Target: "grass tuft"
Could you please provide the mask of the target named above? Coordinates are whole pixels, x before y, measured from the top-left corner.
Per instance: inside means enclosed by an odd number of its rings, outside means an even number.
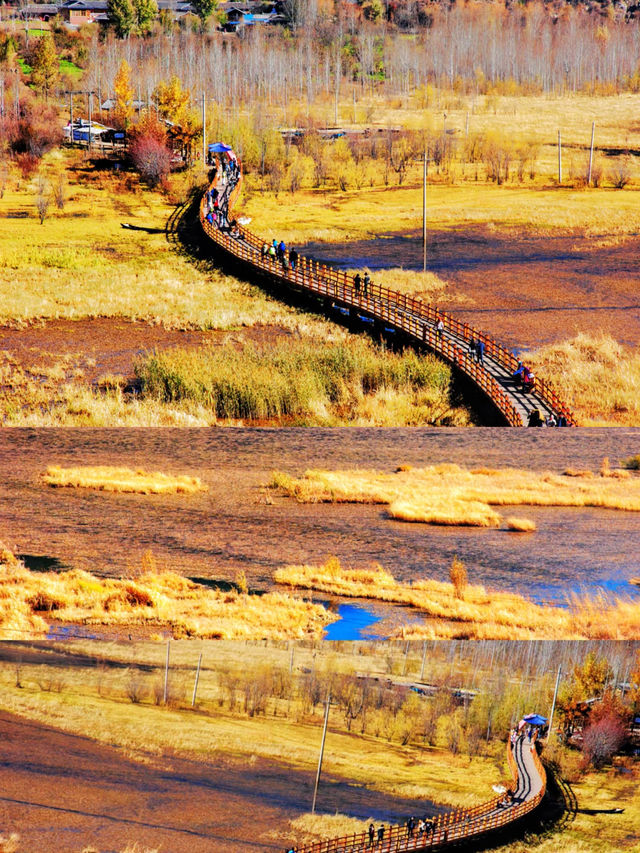
[[[523,518],[514,517],[510,517],[505,520],[508,530],[516,532],[531,532],[536,530],[536,524],[531,520]]]
[[[124,467],[98,466],[83,466],[72,468],[64,468],[57,466],[49,466],[43,477],[45,483],[53,487],[87,488],[111,492],[149,494],[191,494],[208,490],[208,486],[197,477],[182,475],[175,476],[158,472],[150,473],[141,469],[135,470]]]
[[[535,506],[598,507],[628,511],[640,511],[640,477],[630,475],[628,479],[621,479],[615,470],[605,469],[601,477],[589,472],[571,471],[562,475],[514,469],[479,469],[469,470],[454,464],[441,464],[408,470],[402,466],[392,473],[366,470],[337,471],[309,470],[299,479],[280,472],[273,472],[270,485],[303,502],[366,503],[387,505],[389,517],[406,521],[448,525],[463,525],[487,527],[500,525],[501,517],[491,506],[524,505]]]

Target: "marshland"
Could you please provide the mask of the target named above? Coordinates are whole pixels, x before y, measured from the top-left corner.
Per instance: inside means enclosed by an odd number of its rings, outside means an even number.
[[[89,590],[111,579],[139,579],[149,551],[155,564],[151,588],[139,595],[153,599],[158,576],[179,591],[174,624],[147,605],[127,613],[125,588],[120,593],[122,615],[110,620],[101,599],[111,593],[104,589],[94,601],[73,601],[90,610],[76,611],[77,623],[147,624],[152,633],[198,634],[197,625],[180,629],[177,613],[200,620],[204,599],[229,599],[234,618],[220,627],[220,636],[246,636],[252,623],[273,636],[319,635],[340,614],[339,605],[350,601],[383,618],[376,628],[380,635],[417,630],[437,598],[446,603],[436,623],[441,636],[498,636],[519,624],[525,637],[553,629],[554,636],[630,636],[638,606],[636,544],[638,535],[637,512],[631,507],[638,474],[624,465],[637,456],[637,430],[562,430],[562,444],[555,430],[495,430],[268,430],[7,430],[0,437],[2,541],[36,578],[39,570],[89,572]],[[529,482],[524,506],[486,506],[505,520],[488,527],[410,522],[393,518],[381,503],[302,502],[271,486],[274,470],[300,479],[309,468],[333,471],[370,471],[374,463],[381,482],[410,481],[432,466],[440,466],[439,489],[452,473],[452,480],[480,478],[486,491],[487,470],[513,469]],[[393,595],[368,596],[356,587],[303,584],[277,583],[278,572],[297,565],[319,571],[333,556],[346,571],[368,571],[379,564],[399,587]],[[144,489],[136,493],[125,479],[121,491],[106,491],[115,470],[152,474],[200,482],[201,488],[192,492]],[[456,558],[465,566],[468,602],[460,601],[451,582],[451,566]],[[75,474],[77,487],[58,487],[48,483],[48,470]],[[407,608],[421,583],[431,584],[433,602]],[[499,625],[488,616],[501,595],[511,615]],[[598,490],[625,495],[620,509],[604,508]],[[35,614],[55,622],[57,608],[43,608]],[[521,501],[522,495],[502,493],[502,500]],[[74,623],[73,614],[58,612],[65,624]],[[242,605],[247,604],[247,623],[242,625]],[[216,631],[214,621],[201,632]],[[523,622],[517,608],[532,618]],[[285,603],[292,617],[287,627]],[[106,482],[95,484],[97,471]],[[200,584],[199,594],[188,584]]]

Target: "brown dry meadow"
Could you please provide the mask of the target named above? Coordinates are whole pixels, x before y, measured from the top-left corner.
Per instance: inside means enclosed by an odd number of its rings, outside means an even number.
[[[293,565],[276,571],[275,580],[290,587],[314,590],[339,596],[391,603],[415,608],[425,615],[425,622],[414,622],[395,630],[394,636],[405,639],[498,639],[521,640],[550,639],[634,639],[640,630],[640,603],[601,595],[589,598],[575,595],[567,596],[567,608],[538,605],[517,594],[488,590],[482,585],[470,585],[452,570],[452,584],[427,578],[408,584],[400,582],[379,565],[369,569],[353,569],[342,566],[337,558],[330,558],[323,566]]]
[[[609,469],[608,462],[598,476],[588,471],[559,474],[512,469],[466,469],[458,465],[446,463],[422,468],[401,467],[393,473],[368,470],[337,471],[309,470],[300,479],[281,472],[274,472],[270,485],[303,502],[362,503],[386,505],[389,518],[406,521],[432,524],[489,527],[499,526],[503,519],[493,506],[535,506],[598,507],[626,511],[640,512],[640,477],[632,475],[627,470]],[[525,519],[512,519],[505,524],[512,529],[531,530],[531,522]]]
[[[179,637],[239,638],[267,637],[292,639],[311,635],[320,637],[325,626],[335,618],[325,608],[285,594],[271,593],[252,595],[246,591],[246,581],[240,578],[236,588],[223,591],[206,588],[171,571],[158,569],[151,555],[146,555],[139,571],[118,579],[101,578],[80,570],[58,573],[36,573],[30,571],[4,547],[0,553],[0,636],[9,639],[32,635],[45,636],[52,622],[115,627],[121,629],[138,627]]]
[[[126,467],[100,466],[83,466],[71,468],[50,465],[43,477],[44,484],[54,487],[83,488],[111,492],[149,494],[192,494],[208,490],[208,486],[197,477],[185,475],[174,475],[158,472],[148,472],[141,469],[134,470]]]

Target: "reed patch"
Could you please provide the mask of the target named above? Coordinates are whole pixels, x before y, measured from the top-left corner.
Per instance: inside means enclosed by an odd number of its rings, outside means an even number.
[[[141,572],[136,577],[102,578],[80,570],[58,573],[29,571],[7,548],[0,550],[0,638],[17,639],[21,636],[45,635],[52,622],[129,628],[139,626],[167,632],[177,638],[195,637],[218,639],[266,637],[292,639],[308,636],[320,637],[325,626],[335,619],[325,608],[279,592],[254,595],[231,589],[226,591],[212,590],[168,570],[158,570],[150,557],[144,558]]]
[[[627,511],[640,511],[640,477],[633,475],[627,478],[615,477],[607,466],[598,476],[589,471],[572,471],[567,474],[510,469],[467,469],[455,464],[444,463],[423,468],[399,467],[394,473],[368,470],[335,471],[309,470],[300,479],[281,472],[273,472],[270,485],[301,502],[365,503],[386,505],[389,518],[430,524],[493,527],[502,524],[502,517],[492,506],[532,506],[595,507]],[[525,523],[530,531],[536,527],[528,520],[518,519],[520,530]]]
[[[288,419],[300,424],[325,425],[356,424],[387,425],[386,415],[391,411],[393,423],[405,425],[429,424],[462,425],[468,422],[466,413],[452,405],[449,398],[451,375],[449,368],[432,356],[419,356],[411,350],[397,354],[378,348],[370,341],[359,338],[331,340],[313,338],[306,340],[293,339],[276,342],[275,346],[244,345],[240,348],[229,345],[216,348],[173,349],[146,356],[135,367],[145,396],[167,403],[194,403],[210,409],[218,419],[277,421]]]
[[[276,571],[274,578],[278,583],[340,596],[381,601],[415,608],[425,615],[424,622],[413,622],[395,629],[392,637],[407,639],[498,639],[521,640],[544,639],[634,639],[640,629],[640,602],[598,595],[591,597],[568,595],[565,608],[537,604],[517,594],[487,589],[482,585],[467,584],[465,567],[455,558],[451,567],[451,584],[427,578],[408,583],[400,582],[379,564],[365,570],[343,567],[337,558],[331,557],[322,565],[291,565]]]

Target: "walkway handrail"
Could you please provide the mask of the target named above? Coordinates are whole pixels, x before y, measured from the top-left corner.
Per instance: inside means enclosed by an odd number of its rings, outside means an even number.
[[[226,252],[286,286],[314,293],[350,309],[355,309],[417,340],[458,368],[489,396],[510,426],[523,426],[522,417],[510,396],[486,367],[470,355],[467,348],[437,332],[436,325],[441,319],[447,333],[465,341],[472,339],[483,341],[486,357],[496,362],[510,375],[516,370],[518,360],[512,353],[481,331],[424,302],[419,298],[398,292],[379,284],[370,283],[366,294],[356,290],[353,279],[347,272],[325,265],[300,254],[294,270],[287,261],[262,254],[263,240],[243,227],[237,226],[237,237],[206,220],[207,197],[204,193],[200,206],[200,221],[205,234]],[[576,425],[575,418],[556,393],[550,383],[537,379],[532,397],[542,401],[558,416],[563,416],[569,425]],[[227,214],[239,195],[242,179],[240,163],[236,181],[227,201]]]
[[[361,853],[373,849],[377,853],[404,853],[408,851],[427,851],[458,843],[462,840],[483,835],[517,821],[537,808],[546,793],[546,773],[538,755],[535,740],[529,742],[532,756],[541,785],[536,794],[516,804],[500,806],[506,795],[500,795],[473,808],[457,808],[435,816],[432,828],[425,833],[419,832],[416,828],[411,834],[405,825],[386,826],[382,842],[375,840],[372,849],[367,832],[352,834],[295,847],[296,853]],[[513,793],[518,789],[520,778],[518,766],[513,754],[513,743],[507,742],[507,758],[513,781]],[[524,750],[527,745],[523,739],[520,745]]]

